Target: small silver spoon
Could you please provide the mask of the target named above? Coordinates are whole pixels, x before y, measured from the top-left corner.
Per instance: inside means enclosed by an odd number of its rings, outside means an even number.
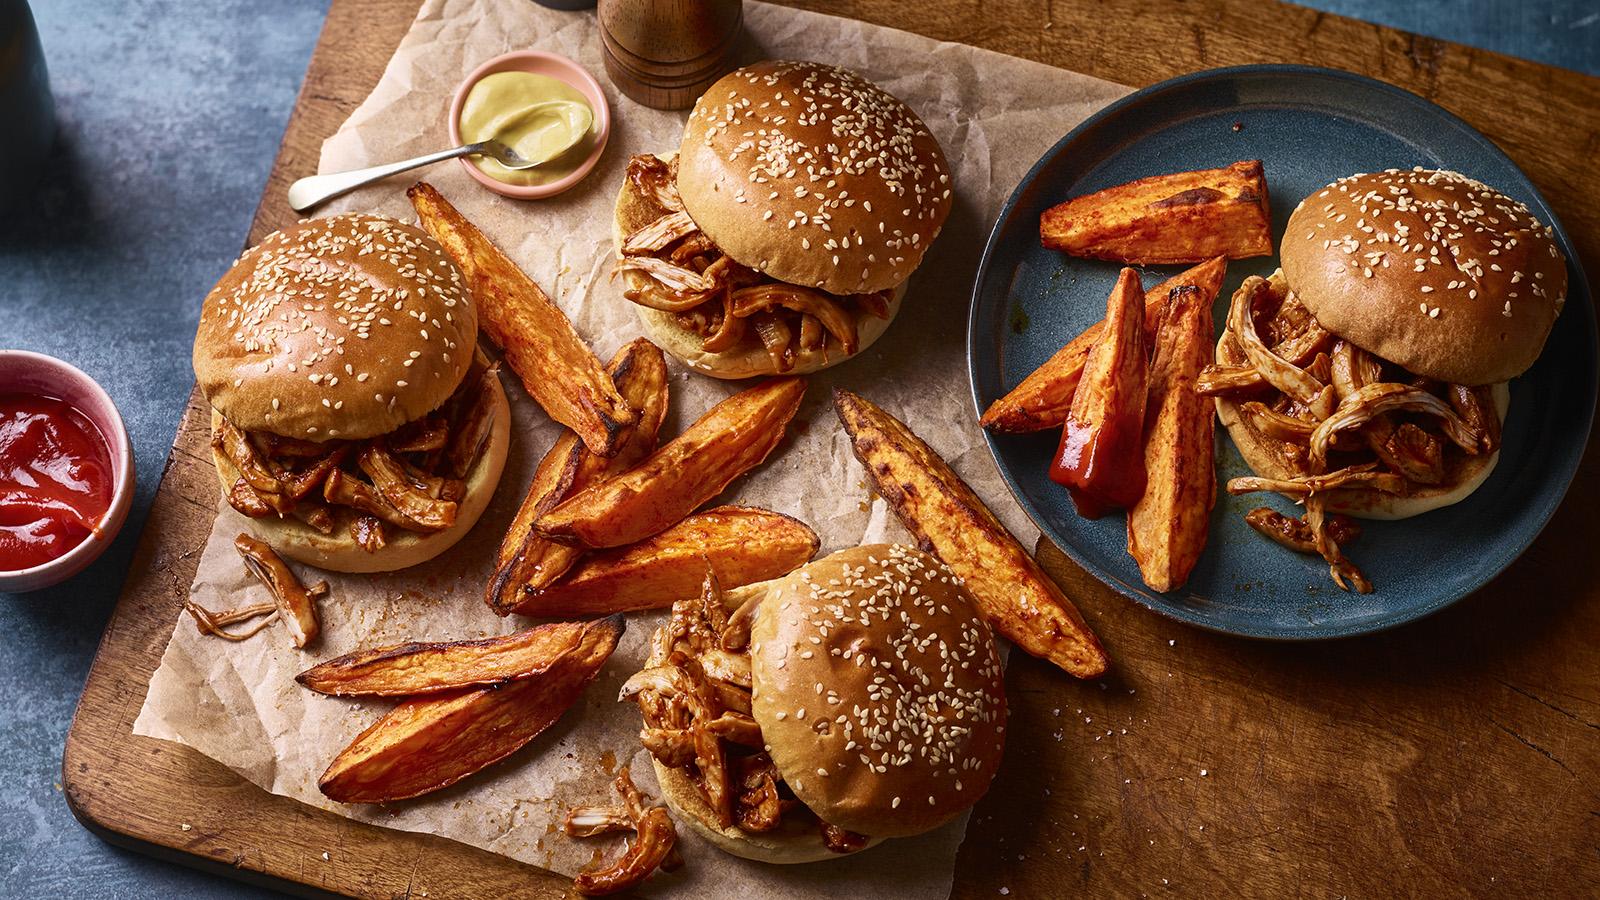
[[[298,212],[304,212],[329,200],[365,185],[401,172],[449,159],[472,155],[486,155],[510,170],[524,170],[547,162],[560,154],[553,154],[545,160],[528,160],[498,140],[491,139],[411,159],[352,171],[305,177],[293,182],[288,191],[288,200],[291,208]],[[573,146],[584,137],[583,133],[573,138]]]

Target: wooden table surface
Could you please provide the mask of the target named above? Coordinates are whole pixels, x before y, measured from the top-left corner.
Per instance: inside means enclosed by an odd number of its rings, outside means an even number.
[[[1381,635],[1312,645],[1254,643],[1184,628],[1117,597],[1045,545],[1040,550],[1106,643],[1117,666],[1100,685],[1084,684],[1018,653],[1007,676],[1014,715],[1004,771],[976,814],[960,854],[954,897],[1240,893],[1271,896],[1596,895],[1600,890],[1600,572],[1593,550],[1600,533],[1587,513],[1600,482],[1592,447],[1564,505],[1529,553],[1486,589],[1437,616]],[[130,735],[214,517],[215,482],[206,446],[206,416],[192,397],[129,577],[107,630],[68,738],[62,782],[74,813],[107,840],[287,890],[326,890],[365,896],[564,896],[567,882],[505,858],[440,838],[378,829],[268,794],[186,747]],[[1003,0],[920,0],[911,16],[902,0],[799,0],[795,5],[983,46],[1137,87],[1205,67],[1268,62],[1320,63],[1372,75],[1435,100],[1489,135],[1529,173],[1561,216],[1591,274],[1600,268],[1600,79],[1265,0],[1107,0],[1072,4]],[[288,183],[315,170],[321,144],[366,96],[414,15],[418,0],[334,0],[252,230],[251,243],[296,219],[283,200]]]

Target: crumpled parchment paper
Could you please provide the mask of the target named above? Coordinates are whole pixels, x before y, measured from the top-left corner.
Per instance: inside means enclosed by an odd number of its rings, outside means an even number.
[[[294,651],[278,625],[242,644],[206,638],[180,617],[135,726],[135,733],[184,743],[223,763],[266,790],[385,827],[430,832],[570,874],[591,861],[597,841],[566,839],[556,829],[571,805],[612,802],[609,770],[629,762],[642,789],[654,791],[653,773],[637,741],[638,712],[614,701],[621,682],[639,668],[660,614],[632,615],[622,645],[578,707],[514,757],[437,794],[384,808],[334,804],[317,792],[316,779],[336,753],[389,708],[386,703],[332,699],[303,690],[291,678],[310,665],[352,650],[411,639],[446,640],[506,633],[527,623],[494,617],[480,599],[494,551],[538,461],[559,431],[506,375],[514,416],[513,447],[497,497],[463,543],[429,564],[386,576],[330,575],[331,595],[322,605],[323,637],[309,652]],[[747,56],[816,59],[857,69],[916,109],[942,143],[955,176],[956,201],[949,221],[912,282],[903,309],[885,336],[861,356],[816,376],[789,438],[768,464],[730,488],[723,501],[768,507],[801,518],[821,533],[824,553],[863,542],[907,538],[881,500],[873,500],[830,405],[835,384],[862,393],[908,423],[950,462],[1028,547],[1038,536],[1001,481],[976,425],[966,372],[965,336],[970,290],[983,242],[1003,201],[1031,164],[1061,135],[1127,89],[1048,66],[855,21],[752,2],[746,4]],[[453,161],[416,174],[434,185],[505,250],[561,305],[603,359],[642,330],[610,276],[612,206],[630,154],[676,149],[687,113],[652,110],[624,98],[605,80],[594,14],[553,12],[526,0],[427,0],[373,92],[324,146],[318,171],[339,171],[414,156],[448,146],[446,112],[452,91],[479,63],[506,51],[534,48],[569,55],[599,77],[613,109],[613,129],[603,159],[586,181],[560,197],[528,203],[485,191]],[[650,895],[830,898],[839,895],[930,899],[948,895],[965,818],[925,836],[889,842],[867,854],[817,865],[782,868],[750,863],[715,851],[682,830],[687,868],[649,882]],[[191,590],[198,603],[217,610],[264,597],[246,575],[230,542],[243,523],[223,502]],[[690,373],[673,361],[668,437],[738,386]],[[346,197],[318,214],[357,210],[415,220],[402,191],[413,179],[403,175]]]

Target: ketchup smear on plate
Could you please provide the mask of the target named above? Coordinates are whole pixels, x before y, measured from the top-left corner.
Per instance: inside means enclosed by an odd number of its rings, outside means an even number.
[[[13,571],[34,567],[65,555],[97,530],[99,521],[110,506],[113,490],[113,471],[108,445],[94,424],[78,410],[59,400],[35,394],[0,393],[0,570]]]

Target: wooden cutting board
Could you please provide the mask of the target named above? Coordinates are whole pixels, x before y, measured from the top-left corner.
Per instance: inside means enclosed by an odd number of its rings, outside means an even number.
[[[1600,891],[1600,569],[1593,552],[1600,530],[1589,516],[1600,482],[1592,448],[1565,504],[1530,552],[1489,587],[1442,614],[1383,635],[1314,645],[1269,644],[1221,637],[1178,626],[1114,595],[1046,545],[1040,555],[1073,595],[1117,662],[1105,682],[1086,685],[1016,653],[1008,677],[1014,712],[1004,772],[977,812],[959,857],[955,897],[1244,894],[1272,896],[1593,895]],[[192,396],[129,576],[105,634],[66,743],[63,783],[73,813],[107,840],[188,864],[298,892],[324,890],[362,896],[564,896],[567,882],[529,866],[445,839],[376,828],[268,794],[186,747],[130,735],[215,514],[215,483],[206,446],[207,415]],[[1068,5],[1015,0],[920,0],[910,16],[901,0],[798,0],[800,6],[963,41],[1138,87],[1198,68],[1289,61],[1336,66],[1381,78],[1437,101],[1488,134],[1525,168],[1562,216],[1591,274],[1600,268],[1600,79],[1264,0],[1106,0]],[[252,229],[250,243],[296,219],[283,200],[288,183],[315,170],[321,144],[368,93],[415,13],[418,0],[334,0]]]

